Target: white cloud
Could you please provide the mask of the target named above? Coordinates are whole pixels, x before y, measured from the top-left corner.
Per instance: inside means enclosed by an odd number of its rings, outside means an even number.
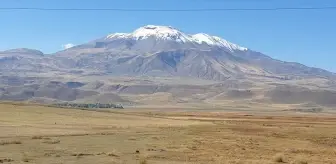
[[[64,49],[68,49],[74,47],[75,45],[71,43],[67,43],[69,44],[66,44],[62,46]]]

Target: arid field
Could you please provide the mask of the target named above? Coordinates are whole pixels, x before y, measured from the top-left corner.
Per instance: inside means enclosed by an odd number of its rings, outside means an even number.
[[[336,164],[336,116],[331,114],[314,113],[308,114],[284,112],[273,113],[251,113],[222,111],[169,109],[164,110],[128,109],[105,111],[90,111],[75,109],[54,108],[30,104],[8,103],[0,103],[0,163],[73,164],[157,164],[161,163],[194,164],[267,164],[282,163],[305,164]]]

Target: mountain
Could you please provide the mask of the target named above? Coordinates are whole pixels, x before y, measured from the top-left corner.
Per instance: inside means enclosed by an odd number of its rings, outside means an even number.
[[[216,36],[212,36],[201,33],[192,35],[184,33],[175,28],[168,26],[160,26],[148,25],[135,30],[131,33],[115,33],[82,45],[79,45],[61,52],[57,52],[54,56],[63,63],[67,63],[69,65],[62,65],[62,67],[81,69],[93,69],[101,73],[114,74],[141,75],[153,75],[182,76],[189,76],[213,80],[221,80],[232,77],[253,76],[262,76],[278,78],[292,78],[313,77],[334,78],[335,74],[321,69],[308,67],[297,63],[285,62],[273,59],[263,54],[232,43]]]
[[[178,49],[192,49],[190,48],[204,49],[213,47],[217,47],[229,50],[231,52],[238,50],[243,51],[247,50],[247,49],[234,44],[227,41],[218,37],[200,33],[201,34],[189,35],[184,33],[175,28],[166,26],[158,26],[148,25],[135,30],[131,33],[115,33],[88,43],[88,44],[81,45],[71,48],[76,50],[86,48],[103,48],[107,50],[117,49],[120,50],[128,50],[139,51],[143,53],[151,53],[159,51],[173,50]]]
[[[19,55],[32,56],[44,56],[43,52],[36,50],[24,48],[20,48],[22,49],[13,49],[1,52],[1,55],[6,55],[4,54],[11,55],[17,55],[21,56]]]
[[[194,34],[188,34],[170,26],[162,26],[148,25],[139,28],[130,33],[114,33],[62,51],[47,55],[37,50],[25,49],[17,49],[0,52],[0,64],[1,78],[0,99],[46,101],[85,101],[89,99],[97,101],[101,100],[106,102],[110,96],[116,101],[131,103],[147,103],[152,101],[141,96],[145,95],[154,97],[160,95],[166,98],[165,100],[171,103],[199,102],[208,103],[214,103],[223,99],[244,100],[248,99],[257,103],[299,103],[312,102],[322,105],[333,105],[336,98],[334,93],[336,86],[336,74],[322,69],[309,67],[298,63],[280,61],[261,53],[230,42],[222,38],[202,33]],[[51,81],[58,82],[54,89],[49,89]],[[294,96],[292,101],[287,100],[288,95]],[[324,100],[324,96],[328,96],[328,100]],[[130,79],[137,79],[131,83]],[[299,96],[308,94],[312,96]]]
[[[37,72],[35,73],[47,72],[55,70],[59,70],[59,67],[55,66],[53,62],[56,62],[53,58],[49,56],[45,56],[41,51],[30,49],[25,48],[22,48],[18,49],[14,49],[0,52],[0,69],[1,73],[10,73],[31,72]]]
[[[286,62],[273,59],[263,54],[238,45],[225,40],[219,37],[202,33],[190,35],[170,26],[160,26],[148,25],[137,29],[131,33],[117,33],[111,34],[99,39],[61,51],[51,55],[45,55],[41,52],[37,50],[25,49],[17,49],[0,52],[0,70],[6,71],[46,73],[51,72],[75,73],[90,74],[129,75],[149,75],[194,77],[211,80],[223,80],[230,78],[253,76],[261,76],[275,78],[282,78],[287,79],[311,77],[330,78],[335,78],[335,74],[321,69],[308,67],[298,63]]]

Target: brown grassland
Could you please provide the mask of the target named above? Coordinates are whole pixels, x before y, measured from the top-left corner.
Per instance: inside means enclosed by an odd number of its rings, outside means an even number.
[[[333,115],[311,114],[284,114],[270,115],[254,114],[204,111],[200,112],[179,112],[175,110],[171,112],[147,112],[135,109],[131,110],[109,111],[100,112],[70,109],[64,109],[25,104],[9,103],[1,103],[0,108],[0,163],[73,164],[123,164],[156,164],[161,163],[194,164],[274,164],[278,163],[301,164],[336,164],[336,119]]]

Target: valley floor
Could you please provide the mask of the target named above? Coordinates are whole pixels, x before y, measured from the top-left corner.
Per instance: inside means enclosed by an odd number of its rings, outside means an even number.
[[[35,105],[11,103],[1,103],[0,108],[0,163],[73,164],[88,164],[97,163],[101,164],[126,163],[156,164],[160,163],[203,164],[270,164],[274,163],[321,164],[336,164],[336,116],[330,115],[277,113],[273,115],[260,113],[256,114],[237,112],[230,112],[192,111],[175,109],[170,112],[141,110],[136,109],[105,111],[100,112],[70,109],[53,108]]]

